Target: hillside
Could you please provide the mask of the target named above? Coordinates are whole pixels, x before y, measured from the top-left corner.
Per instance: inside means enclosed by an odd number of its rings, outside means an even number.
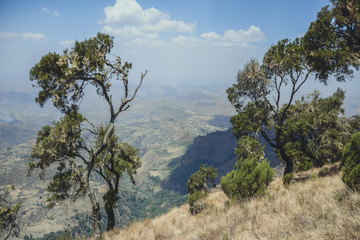
[[[219,183],[222,176],[224,176],[233,169],[237,160],[237,156],[235,154],[235,149],[237,146],[238,141],[234,135],[230,127],[227,131],[218,131],[210,133],[204,136],[199,136],[194,139],[193,143],[187,150],[181,158],[174,159],[168,164],[175,167],[168,179],[166,179],[161,185],[166,189],[177,191],[186,195],[187,191],[186,184],[191,174],[198,170],[203,163],[217,168],[218,176],[217,183]],[[273,148],[260,136],[260,142],[266,146],[265,151],[265,157],[269,160],[271,167],[275,168],[281,166],[281,160],[276,155]]]
[[[206,135],[213,132],[226,130],[230,127],[229,118],[233,113],[233,109],[224,96],[223,91],[199,88],[189,89],[167,87],[149,87],[141,89],[139,97],[131,108],[123,114],[121,119],[116,124],[116,129],[121,139],[141,149],[141,157],[143,164],[136,177],[136,186],[131,185],[129,180],[122,181],[121,185],[120,202],[116,211],[118,218],[117,226],[125,226],[136,220],[157,216],[167,211],[172,207],[182,205],[185,200],[184,196],[162,191],[160,181],[168,177],[174,169],[169,163],[176,159],[180,159],[197,137]],[[31,178],[26,177],[28,160],[38,131],[44,125],[58,119],[59,115],[50,105],[42,109],[34,102],[34,96],[24,93],[9,92],[1,94],[0,101],[3,110],[0,114],[0,167],[0,189],[8,185],[16,184],[17,188],[11,195],[11,201],[21,200],[23,205],[20,211],[21,231],[21,236],[27,236],[40,237],[47,233],[63,230],[80,224],[79,219],[88,219],[80,223],[87,226],[81,230],[82,237],[86,235],[91,227],[90,210],[88,198],[82,199],[76,203],[70,201],[60,204],[53,209],[46,208],[46,198],[50,196],[46,191],[46,185],[50,180],[41,181],[35,172]],[[91,96],[82,102],[82,110],[90,120],[96,123],[103,121],[107,111],[103,106],[103,102],[96,96]],[[102,199],[101,195],[105,190],[104,185],[98,183],[96,178],[93,178],[94,189],[99,193],[98,199]],[[50,170],[47,179],[52,175]]]
[[[283,186],[280,177],[273,181],[265,197],[252,200],[242,205],[227,205],[227,198],[220,189],[211,193],[208,201],[213,205],[200,215],[193,216],[189,214],[187,205],[172,209],[169,213],[156,218],[134,223],[126,228],[113,231],[105,234],[105,240],[130,240],[141,239],[145,240],[160,239],[203,239],[209,240],[234,239],[360,239],[360,194],[351,192],[343,183],[339,175],[317,178],[317,173],[311,173],[313,178],[305,182],[296,183],[287,188]]]

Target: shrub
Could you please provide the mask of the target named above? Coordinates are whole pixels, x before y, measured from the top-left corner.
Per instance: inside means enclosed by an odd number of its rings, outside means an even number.
[[[190,206],[190,210],[191,214],[195,214],[199,213],[206,208],[206,201],[207,193],[209,190],[209,186],[215,186],[215,180],[217,177],[217,170],[213,167],[206,167],[206,165],[201,165],[200,170],[191,175],[187,183],[187,188],[190,195],[188,199],[188,202]]]
[[[286,174],[283,178],[283,184],[286,185],[290,185],[291,181],[295,178],[294,177],[292,173],[290,173]]]
[[[199,171],[196,172],[189,177],[187,184],[187,188],[189,193],[192,194],[198,191],[203,191],[207,192],[209,188],[209,186],[215,186],[215,181],[217,177],[217,172],[216,168],[212,167],[207,167],[207,165],[202,164]]]
[[[203,211],[207,206],[206,201],[207,193],[206,193],[203,191],[197,191],[195,192],[189,196],[188,201],[188,202],[190,206],[190,213],[194,215],[195,214],[197,214]]]
[[[352,190],[356,191],[360,191],[360,131],[352,135],[350,140],[345,146],[343,154],[343,172],[342,179],[346,185],[350,187]]]
[[[274,170],[270,166],[269,162],[265,160],[259,161],[257,157],[252,157],[250,158],[242,159],[242,161],[238,161],[236,165],[237,168],[229,173],[221,179],[221,187],[224,192],[229,198],[234,199],[241,201],[253,197],[257,195],[263,195],[268,185],[272,180],[274,176]]]

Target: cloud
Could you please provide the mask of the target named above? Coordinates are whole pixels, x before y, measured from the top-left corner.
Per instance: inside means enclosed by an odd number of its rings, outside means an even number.
[[[62,46],[69,46],[73,45],[75,41],[73,40],[65,40],[58,43]]]
[[[29,32],[23,33],[3,32],[0,32],[0,38],[22,38],[26,40],[36,40],[34,41],[45,40],[46,38],[46,37],[44,33],[33,33]]]
[[[197,23],[185,23],[184,21],[171,19],[170,15],[159,10],[153,7],[147,9],[143,9],[136,0],[117,0],[114,6],[109,6],[104,8],[105,20],[99,21],[99,23],[105,24],[102,30],[102,32],[118,37],[127,45],[144,45],[163,46],[168,45],[173,46],[196,47],[240,47],[244,48],[249,46],[250,43],[257,42],[265,40],[265,35],[258,26],[251,26],[246,30],[226,30],[222,35],[215,32],[214,31],[200,34],[200,36],[194,36]],[[170,41],[163,41],[158,35],[164,32],[172,33],[173,37]],[[180,36],[173,35],[181,33]]]
[[[46,13],[50,14],[51,12],[48,8],[44,7],[42,7],[42,11]],[[60,16],[61,15],[57,12],[59,11],[54,10],[53,13],[53,17],[56,18]]]
[[[50,9],[49,11],[46,7],[42,7],[42,11],[48,13],[50,13]]]
[[[53,12],[53,16],[56,18],[60,16],[60,15],[55,9]]]
[[[106,24],[103,29],[103,31],[114,35],[124,36],[124,33],[135,34],[133,36],[137,37],[141,34],[149,33],[170,32],[179,32],[192,34],[195,31],[196,23],[187,23],[177,20],[172,20],[169,14],[164,13],[153,7],[144,10],[137,2],[136,0],[117,0],[114,6],[109,6],[104,9],[105,16],[105,20],[99,22]]]
[[[183,36],[179,36],[175,38],[173,38],[171,42],[174,44],[179,45],[190,47],[203,46],[211,46],[234,47],[245,47],[249,46],[249,43],[256,42],[265,41],[266,39],[264,34],[259,27],[254,26],[250,26],[248,30],[226,30],[222,36],[214,32],[203,33],[200,38]]]
[[[203,39],[210,40],[214,45],[231,46],[246,46],[251,42],[256,42],[265,41],[266,39],[264,34],[259,27],[253,26],[254,25],[250,26],[248,30],[227,30],[225,31],[223,36],[221,36],[215,33],[216,32],[205,33],[201,35],[202,40]]]

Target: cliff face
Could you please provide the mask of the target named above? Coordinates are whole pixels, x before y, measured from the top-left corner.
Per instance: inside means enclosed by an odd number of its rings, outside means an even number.
[[[231,128],[225,131],[219,131],[195,138],[193,143],[182,157],[178,159],[174,159],[169,165],[170,168],[174,168],[169,178],[162,183],[164,188],[185,193],[187,192],[186,185],[188,178],[195,172],[199,170],[202,163],[217,168],[218,172],[218,177],[217,182],[219,182],[221,177],[225,175],[233,169],[237,160],[237,156],[235,154],[235,150],[238,141],[234,136]],[[276,156],[273,148],[272,148],[266,144],[264,139],[260,137],[260,141],[266,145],[265,152],[265,157],[269,159],[271,167],[275,167],[281,164],[280,160]]]

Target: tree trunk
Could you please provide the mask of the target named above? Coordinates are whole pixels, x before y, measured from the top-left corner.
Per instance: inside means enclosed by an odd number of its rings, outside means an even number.
[[[93,236],[94,240],[101,240],[101,221],[100,210],[100,206],[97,200],[94,192],[89,191],[88,194],[92,206],[93,222]]]
[[[115,218],[114,207],[116,204],[118,200],[117,193],[118,195],[118,191],[113,189],[113,186],[111,182],[108,182],[109,189],[107,193],[103,196],[105,208],[105,212],[106,212],[108,218],[107,227],[107,231],[112,230],[114,229],[115,225]],[[116,183],[116,187],[118,187],[118,180]]]
[[[115,216],[114,212],[113,207],[110,207],[106,209],[107,219],[108,217],[107,225],[107,229],[105,230],[109,231],[114,229],[115,225]]]
[[[93,216],[93,225],[94,235],[93,233],[94,240],[101,240],[101,226],[100,219],[101,221],[100,214],[100,207],[98,202],[96,202],[95,205],[92,206]]]
[[[280,153],[281,158],[285,163],[285,168],[283,177],[284,176],[288,174],[292,174],[293,172],[293,163],[292,159],[290,159],[287,155],[283,146],[281,144],[280,146],[278,145],[279,146],[278,149]]]
[[[293,161],[291,160],[287,161],[286,160],[286,164],[284,172],[284,176],[288,174],[292,174],[293,172]]]

